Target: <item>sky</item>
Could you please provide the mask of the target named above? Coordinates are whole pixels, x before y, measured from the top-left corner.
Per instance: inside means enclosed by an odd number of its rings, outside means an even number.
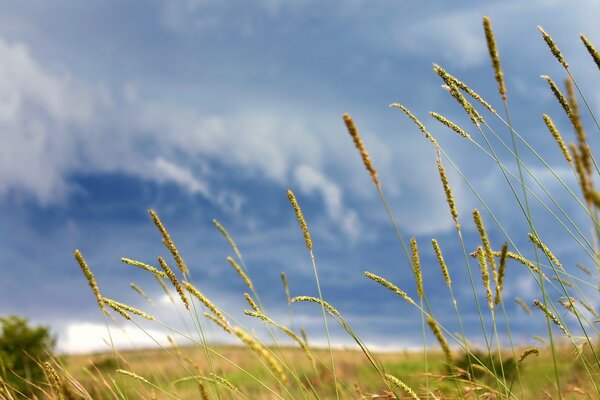
[[[435,316],[451,333],[459,330],[447,291],[430,245],[431,238],[438,238],[450,269],[466,335],[475,343],[482,342],[482,332],[462,252],[437,174],[434,149],[412,122],[388,104],[399,101],[413,111],[426,125],[468,179],[468,184],[445,158],[469,252],[479,244],[471,216],[472,208],[486,209],[469,185],[474,186],[499,223],[486,211],[482,212],[494,248],[500,248],[508,235],[524,256],[533,257],[525,218],[494,159],[427,116],[433,110],[462,125],[483,147],[486,143],[441,85],[431,66],[436,62],[474,88],[498,110],[503,110],[489,60],[481,20],[487,14],[493,22],[506,79],[512,123],[553,169],[552,173],[521,143],[519,148],[525,165],[553,196],[551,200],[531,177],[525,182],[564,223],[567,216],[588,238],[591,224],[576,199],[557,180],[556,175],[578,195],[575,178],[543,124],[541,113],[549,113],[567,140],[573,140],[572,130],[540,74],[549,74],[560,84],[567,74],[550,53],[535,26],[541,25],[552,35],[565,55],[593,111],[600,109],[600,74],[578,39],[581,31],[600,47],[599,2],[587,0],[457,2],[268,0],[233,2],[206,0],[45,2],[25,1],[4,3],[0,15],[0,315],[19,314],[38,324],[51,325],[61,351],[78,352],[106,349],[106,323],[72,254],[78,248],[84,254],[105,296],[144,309],[181,331],[189,332],[180,303],[174,306],[150,275],[120,262],[122,256],[157,265],[156,256],[169,256],[146,211],[156,209],[181,252],[199,289],[242,324],[261,329],[243,314],[245,286],[225,260],[234,254],[211,222],[216,217],[236,240],[264,306],[276,321],[306,328],[313,343],[325,343],[320,310],[309,304],[295,304],[290,317],[279,273],[285,271],[292,295],[317,295],[312,264],[285,192],[291,187],[300,202],[310,229],[324,298],[340,310],[366,343],[381,348],[417,348],[422,344],[420,312],[362,275],[366,270],[382,275],[416,298],[412,273],[376,190],[343,124],[342,113],[351,113],[369,152],[403,237],[416,237],[420,246],[426,294]],[[512,300],[517,295],[529,303],[542,296],[525,267],[511,263],[505,282],[505,307],[514,341],[528,344],[533,336],[548,334],[541,314],[528,315]],[[544,240],[575,276],[585,279],[574,263],[591,264],[591,260],[574,238],[533,198],[532,217]],[[154,341],[131,324],[119,323],[113,336],[119,346],[151,346]],[[500,158],[512,173],[518,174],[514,158],[487,131]],[[490,113],[484,115],[502,139],[510,144],[509,130]],[[168,328],[152,323],[142,325],[160,342],[164,342]],[[128,286],[134,281],[155,301],[153,308]],[[341,329],[333,328],[334,343],[344,345],[352,342]],[[583,294],[598,307],[598,292],[583,284]],[[593,149],[595,129],[587,112],[583,117]],[[229,341],[215,329],[208,332],[215,341]],[[480,281],[476,264],[471,264],[476,282]]]

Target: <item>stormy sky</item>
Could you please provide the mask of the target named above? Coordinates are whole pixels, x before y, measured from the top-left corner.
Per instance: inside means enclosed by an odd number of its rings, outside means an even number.
[[[192,331],[193,325],[179,303],[175,307],[150,275],[119,262],[123,256],[154,264],[158,255],[169,256],[146,210],[157,210],[190,268],[194,284],[241,323],[261,329],[243,315],[245,286],[225,260],[234,254],[211,222],[216,217],[236,239],[265,308],[280,322],[306,327],[314,343],[325,343],[320,310],[313,305],[294,305],[291,320],[279,274],[286,271],[292,295],[317,295],[312,266],[285,191],[294,189],[310,227],[324,298],[337,307],[365,341],[383,349],[420,347],[420,312],[362,275],[365,269],[382,275],[416,297],[413,275],[377,193],[343,124],[342,113],[351,113],[367,147],[404,238],[415,236],[420,246],[426,294],[434,314],[451,333],[459,329],[430,242],[433,237],[439,240],[450,270],[467,337],[480,344],[482,333],[464,258],[437,174],[434,149],[414,124],[389,103],[403,103],[421,118],[470,183],[444,159],[456,200],[468,252],[479,244],[471,216],[473,207],[481,209],[494,248],[499,249],[510,236],[511,249],[533,259],[534,251],[527,239],[529,226],[497,163],[475,146],[427,116],[433,110],[462,125],[484,149],[487,143],[444,89],[431,67],[436,62],[474,88],[504,116],[480,21],[485,14],[492,19],[505,74],[512,122],[516,129],[552,168],[552,172],[520,141],[519,153],[535,179],[526,174],[526,183],[543,204],[528,195],[534,223],[541,237],[576,277],[589,280],[574,264],[593,266],[589,253],[590,226],[573,173],[543,124],[542,113],[550,114],[568,142],[575,139],[572,128],[540,75],[549,74],[561,85],[567,73],[551,55],[535,26],[542,25],[554,38],[571,64],[572,71],[593,110],[600,109],[600,73],[578,39],[582,32],[600,47],[599,4],[594,1],[467,1],[463,2],[264,0],[242,2],[207,0],[115,1],[4,2],[0,16],[0,315],[17,313],[54,329],[62,351],[105,349],[106,323],[72,254],[75,249],[82,250],[105,296],[143,308],[180,330]],[[513,300],[516,295],[529,303],[542,295],[524,266],[511,262],[505,281],[505,306],[514,340],[522,344],[547,331],[545,321],[539,313],[529,317]],[[133,325],[119,323],[114,339],[122,346],[143,346],[153,342]],[[517,162],[489,130],[484,131],[510,173],[518,175]],[[508,128],[497,118],[479,107],[500,139],[511,146]],[[582,116],[593,149],[597,143],[598,131],[582,103]],[[128,287],[134,281],[155,301],[154,308]],[[143,324],[161,342],[169,329],[156,324]],[[582,283],[580,294],[597,306],[597,292]],[[471,263],[480,301],[485,302],[476,263]],[[337,327],[333,336],[337,344],[350,344],[350,338]],[[213,328],[213,339],[227,341]],[[498,225],[481,203],[492,209]],[[503,316],[498,326],[506,332]]]

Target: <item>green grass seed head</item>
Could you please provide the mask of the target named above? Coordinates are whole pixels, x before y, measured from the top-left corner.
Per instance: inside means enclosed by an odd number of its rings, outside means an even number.
[[[143,383],[151,385],[151,383],[145,378],[137,374],[127,370],[121,369],[117,369],[115,372],[122,375],[128,376],[137,380]]]
[[[570,155],[566,145],[563,139],[551,118],[547,114],[543,114],[543,118],[546,125],[548,129],[558,144],[567,162],[571,163],[572,161],[571,155]]]
[[[445,281],[448,287],[451,287],[451,280],[449,272],[440,247],[436,239],[432,239],[432,245],[441,270]]]
[[[238,259],[242,260],[242,257],[237,245],[229,233],[225,228],[218,220],[214,219],[212,221],[216,228],[218,229],[228,242],[236,255]]]
[[[507,98],[506,93],[506,89],[504,79],[504,75],[501,66],[499,54],[497,48],[495,37],[491,24],[490,18],[484,15],[483,22],[484,30],[489,54],[495,74],[495,78],[498,85],[498,90],[504,102]]]
[[[175,288],[185,306],[189,310],[190,308],[189,301],[183,290],[181,284],[172,270],[163,258],[159,256],[158,259],[159,263],[163,269],[163,270]]]
[[[525,359],[531,355],[535,354],[536,356],[539,355],[540,351],[538,348],[532,347],[523,351],[520,356],[517,362],[517,364],[521,364]]]
[[[550,261],[551,261],[556,264],[555,265],[561,269],[563,269],[563,267],[559,260],[557,258],[544,243],[542,243],[538,236],[536,234],[530,233],[528,235],[529,238],[535,245],[537,247],[548,257]]]
[[[240,276],[248,287],[248,288],[252,290],[253,286],[252,282],[246,273],[234,259],[230,257],[227,257],[227,260],[229,263]]]
[[[292,206],[294,210],[305,240],[305,243],[308,250],[312,252],[313,247],[310,233],[307,226],[304,216],[300,207],[298,203],[295,195],[291,189],[288,189],[287,193],[289,201]]]
[[[438,324],[432,317],[428,317],[427,322],[432,332],[436,338],[442,349],[448,365],[452,365],[453,361],[451,351],[449,346]]]
[[[564,335],[570,336],[569,332],[567,330],[563,324],[560,321],[543,303],[536,299],[536,300],[533,301],[533,305],[542,311],[546,316],[549,319],[558,327],[566,334]]]
[[[568,68],[569,64],[567,62],[564,58],[560,50],[550,35],[545,32],[541,26],[537,26],[538,29],[542,35],[544,40],[550,49],[552,53],[556,58],[563,66],[564,68]]]
[[[142,269],[146,270],[152,273],[161,277],[166,277],[165,273],[148,264],[138,261],[127,258],[121,258],[122,262]]]
[[[170,236],[157,214],[154,210],[149,210],[149,213],[154,223],[160,232],[162,234],[165,246],[168,248],[176,262],[181,274],[184,276],[190,273],[188,269],[178,250]]]
[[[54,368],[50,362],[43,362],[42,366],[48,378],[48,380],[52,388],[52,390],[57,397],[58,400],[65,400],[67,399],[63,385],[62,381]]]
[[[220,310],[216,306],[216,305],[205,296],[192,284],[186,281],[184,284],[185,288],[195,297],[207,308],[218,318],[222,320],[223,322],[228,323],[226,319]]]
[[[380,284],[398,295],[410,303],[414,305],[415,303],[412,298],[411,298],[403,291],[393,284],[387,280],[379,276],[369,272],[365,271],[364,273],[366,277]]]
[[[421,267],[420,262],[420,258],[416,238],[412,237],[410,240],[410,246],[412,257],[412,266],[416,282],[417,289],[417,293],[420,299],[424,297],[423,282]]]
[[[502,298],[502,293],[504,284],[504,280],[506,268],[507,255],[508,251],[508,243],[504,243],[500,253],[500,263],[498,271],[498,278],[496,283],[495,304],[499,304]]]
[[[260,312],[260,310],[255,302],[252,298],[248,293],[244,293],[244,296],[247,302],[252,309],[257,312]]]
[[[352,119],[348,113],[343,114],[343,119],[347,128],[348,132],[352,138],[354,142],[355,146],[358,150],[360,154],[366,169],[367,169],[371,176],[373,181],[378,188],[380,184],[377,174],[377,172],[373,166],[371,160],[367,151],[364,145],[356,127]]]
[[[293,303],[298,302],[311,302],[316,303],[321,305],[326,309],[324,310],[328,311],[330,315],[340,317],[341,319],[341,315],[337,309],[327,302],[311,296],[297,296],[291,299],[292,304]]]
[[[515,301],[527,314],[531,314],[531,310],[527,304],[521,299],[519,297],[515,297]]]
[[[285,293],[286,297],[286,301],[288,305],[292,302],[291,301],[289,286],[286,273],[285,272],[281,272],[281,278]]]
[[[448,205],[450,210],[451,215],[454,221],[457,229],[461,227],[458,221],[458,214],[455,201],[446,173],[446,171],[441,161],[441,156],[440,158],[439,153],[436,161],[440,178]]]
[[[482,277],[482,279],[486,293],[486,296],[490,309],[494,309],[494,304],[492,296],[488,267],[486,261],[485,252],[482,247],[477,247],[476,254],[478,261]]]
[[[448,127],[457,133],[461,136],[467,139],[471,139],[470,135],[466,132],[459,126],[445,117],[439,114],[434,112],[430,112],[430,115],[444,125]]]
[[[550,76],[546,75],[542,75],[541,78],[547,81],[548,84],[555,97],[565,112],[567,116],[574,126],[574,120],[573,113],[569,104],[564,95]]]
[[[599,69],[600,69],[600,54],[595,48],[591,42],[585,35],[581,34],[580,37],[584,45],[594,61]]]
[[[479,234],[483,246],[483,250],[487,261],[492,271],[494,282],[498,282],[497,275],[497,268],[493,252],[486,229],[485,228],[481,215],[477,209],[473,209],[473,218]]]
[[[74,253],[75,258],[83,272],[87,280],[90,287],[91,287],[100,308],[105,314],[107,311],[102,300],[102,297],[99,290],[97,283],[93,274],[82,254],[79,250],[75,250]]]
[[[395,108],[400,108],[417,126],[424,134],[427,139],[430,140],[433,145],[438,149],[439,145],[434,137],[430,134],[422,123],[409,109],[402,105],[397,103],[393,103],[388,106]]]
[[[128,305],[107,298],[103,298],[104,303],[109,306],[113,309],[118,312],[121,310],[127,312],[127,311],[140,316],[149,320],[155,320],[154,317],[138,309]],[[130,317],[126,317],[127,319],[131,319]]]
[[[204,311],[203,315],[208,319],[212,321],[222,328],[222,329],[228,333],[232,333],[231,327],[230,327],[228,323],[210,313]]]
[[[405,383],[396,377],[390,374],[385,374],[385,377],[387,381],[406,392],[413,400],[420,400],[420,399],[417,395],[412,388],[411,388]]]

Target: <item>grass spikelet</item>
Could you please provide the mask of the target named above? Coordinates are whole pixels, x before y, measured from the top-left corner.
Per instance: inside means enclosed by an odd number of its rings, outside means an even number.
[[[102,297],[93,274],[83,256],[79,250],[75,250],[74,253],[75,258],[83,272],[87,280],[89,285],[92,289],[100,308],[105,314],[107,311],[102,300]]]
[[[145,378],[137,374],[127,370],[122,369],[118,369],[114,372],[121,374],[122,375],[128,376],[146,384],[152,385],[151,384],[146,378]]]
[[[580,37],[584,45],[596,64],[599,69],[600,69],[600,54],[595,48],[591,42],[585,35],[581,34]]]
[[[288,380],[287,376],[280,365],[274,357],[270,353],[261,343],[257,341],[244,331],[239,328],[235,327],[231,329],[235,335],[245,344],[252,350],[256,352],[267,364],[269,367],[283,384],[287,384]]]
[[[477,258],[478,260],[483,282],[486,292],[486,297],[491,311],[494,307],[490,285],[490,282],[488,268],[483,248],[479,246],[476,251]]]
[[[588,204],[594,202],[593,192],[586,170],[583,160],[582,156],[578,148],[574,143],[570,143],[569,147],[572,157],[574,160],[575,168],[579,181],[582,192],[584,198]]]
[[[541,26],[537,26],[538,29],[542,35],[544,40],[550,49],[552,53],[556,58],[563,66],[564,68],[568,68],[569,65],[564,58],[560,50],[551,37],[551,36],[546,33]]]
[[[163,258],[159,256],[158,259],[159,263],[163,269],[166,275],[169,279],[175,288],[184,304],[186,309],[190,309],[189,301],[183,290],[182,286],[172,270]]]
[[[477,93],[466,84],[444,70],[440,67],[434,63],[434,71],[442,78],[449,88],[452,84],[453,85],[465,92],[475,100],[481,104],[492,113],[496,113],[492,106],[487,102]],[[435,67],[439,68],[440,72],[435,71]]]
[[[167,248],[168,248],[176,262],[181,274],[184,276],[189,273],[189,271],[185,263],[180,255],[178,250],[165,227],[164,226],[155,211],[149,209],[149,213],[152,219],[156,226],[163,236],[164,242]]]
[[[575,304],[576,300],[575,299],[570,297],[565,297],[567,298],[562,298],[557,301],[561,305],[567,310],[575,314],[576,312],[575,308]]]
[[[559,260],[558,260],[545,244],[542,243],[538,236],[533,234],[534,233],[529,233],[528,236],[531,241],[553,262],[555,263],[555,265],[561,269],[563,269],[563,267]]]
[[[481,215],[477,209],[473,209],[473,215],[474,221],[478,231],[482,243],[486,258],[493,272],[494,276],[494,282],[497,282],[497,270],[495,261],[490,243]]]
[[[486,16],[483,16],[483,22],[484,30],[486,38],[487,45],[490,56],[495,73],[495,78],[497,82],[498,86],[498,90],[504,102],[507,98],[503,72],[501,67],[499,55],[497,48],[494,32],[493,32],[490,19]]]
[[[553,278],[552,279],[558,282],[567,287],[574,288],[574,285],[571,283],[557,276],[553,276]]]
[[[517,298],[516,296],[515,301],[518,305],[522,307],[522,308],[526,313],[531,315],[531,310],[527,304],[521,299],[518,296]]]
[[[291,189],[288,189],[287,194],[290,202],[296,214],[297,219],[299,223],[304,236],[306,246],[309,251],[312,251],[312,242],[309,230],[308,230],[306,222],[301,209],[296,199],[295,195]]]
[[[392,103],[389,107],[397,108],[401,109],[418,127],[424,134],[427,139],[430,140],[437,149],[439,146],[435,138],[429,133],[425,127],[417,117],[408,109],[404,106],[400,104],[396,103]]]
[[[164,281],[163,278],[157,275],[153,275],[155,278],[157,282],[169,299],[172,304],[174,304],[174,299],[167,287],[167,286]]]
[[[412,298],[411,298],[403,291],[393,284],[387,280],[379,276],[369,272],[365,271],[364,273],[366,277],[378,283],[400,296],[410,303],[414,305],[415,303]]]
[[[417,243],[416,238],[412,237],[410,240],[410,246],[412,257],[412,266],[415,277],[417,289],[417,293],[420,299],[424,297],[423,282],[418,247]]]
[[[591,277],[592,275],[592,273],[590,269],[583,265],[578,263],[579,264],[575,264],[577,265],[575,266],[587,275]]]
[[[373,181],[378,188],[380,183],[375,169],[372,164],[371,160],[367,151],[364,146],[357,129],[350,115],[345,113],[343,116],[344,121],[348,131],[354,142],[355,146],[358,150],[360,154],[364,164],[371,176]]]
[[[244,281],[248,288],[252,290],[253,286],[252,282],[245,272],[233,258],[227,256],[227,260],[229,263],[236,271]]]
[[[558,144],[566,160],[570,163],[573,161],[562,138],[558,130],[552,120],[547,114],[543,114],[543,118],[546,125],[548,129]]]
[[[521,364],[527,357],[533,354],[534,354],[537,356],[539,355],[540,351],[538,348],[533,347],[527,349],[522,352],[517,362],[517,364]]]
[[[252,317],[258,318],[274,326],[283,332],[297,343],[305,353],[310,360],[314,362],[314,358],[308,346],[306,341],[304,341],[293,331],[287,327],[283,325],[276,322],[270,318],[259,311],[250,311],[246,310],[244,313],[249,316],[254,316]]]
[[[337,309],[325,301],[311,296],[297,296],[291,299],[292,304],[293,303],[298,302],[311,302],[319,304],[323,306],[331,315],[336,316],[341,318],[341,315]]]
[[[460,81],[455,78],[444,70],[443,68],[436,64],[434,64],[434,70],[442,79],[447,84],[448,90],[451,95],[463,108],[472,121],[476,126],[480,126],[480,121],[484,121],[482,117],[466,99],[459,90],[459,85]]]
[[[385,374],[385,376],[386,380],[407,393],[412,399],[416,400],[420,400],[420,399],[414,391],[407,385],[402,381],[396,377],[390,374]]]
[[[430,115],[444,125],[448,127],[463,137],[467,139],[471,139],[470,135],[466,132],[459,126],[453,122],[449,120],[443,116],[439,114],[434,112],[430,112]]]
[[[306,331],[302,326],[300,329],[300,330],[302,337],[305,343],[308,345],[308,337]]]
[[[589,149],[586,136],[580,116],[578,103],[577,102],[573,81],[570,77],[565,80],[565,84],[567,91],[567,96],[569,105],[572,112],[573,119],[571,121],[575,130],[583,163],[588,174],[592,174],[593,168],[593,162],[591,153]]]
[[[572,111],[565,97],[556,84],[552,79],[552,78],[546,75],[542,75],[541,78],[547,81],[551,89],[557,100],[567,115],[569,119],[574,126],[573,120],[574,122]]]
[[[432,245],[442,272],[445,281],[448,287],[452,286],[451,285],[451,280],[447,266],[443,257],[441,249],[436,239],[432,239]]]
[[[500,303],[502,296],[503,284],[505,275],[507,255],[508,251],[508,244],[504,243],[500,253],[500,263],[498,271],[498,279],[496,283],[495,303],[496,305]]]
[[[215,226],[218,229],[228,242],[236,255],[238,259],[242,260],[242,257],[240,252],[235,242],[228,232],[224,227],[218,220],[214,219],[213,218],[212,222]]]
[[[128,305],[107,298],[103,298],[104,303],[109,306],[113,309],[117,311],[121,310],[124,311],[128,311],[132,313],[140,316],[149,320],[154,320],[154,317],[138,309]],[[131,318],[126,318],[129,319]]]
[[[184,285],[187,290],[203,304],[210,310],[213,314],[227,324],[227,320],[218,308],[195,287],[195,286],[188,282],[184,282]]]
[[[291,302],[291,300],[289,286],[286,273],[285,272],[281,272],[281,276],[282,282],[284,289],[286,297],[287,304],[289,305]]]
[[[209,400],[209,396],[205,386],[204,383],[198,380],[197,382],[199,386],[200,396],[201,394],[201,400]]]
[[[257,312],[260,312],[260,310],[255,302],[252,298],[248,293],[244,293],[244,296],[247,302],[252,309]]]
[[[42,365],[48,377],[48,379],[53,391],[57,397],[58,400],[67,400],[63,386],[62,382],[56,371],[50,362],[44,362]]]
[[[127,258],[121,258],[122,262],[142,269],[146,270],[152,273],[161,277],[166,277],[166,274],[162,271],[161,271],[154,267],[148,264]]]
[[[453,195],[446,173],[446,171],[441,161],[439,154],[436,161],[440,178],[446,198],[451,214],[457,228],[461,227],[458,221],[458,213],[456,207],[455,201]]]
[[[539,309],[558,327],[568,336],[570,336],[570,335],[564,326],[554,314],[542,303],[538,300],[534,300],[533,302],[534,306],[535,306]]]
[[[209,376],[217,382],[221,384],[231,390],[235,392],[239,392],[239,389],[226,379],[224,377],[217,375],[213,373],[210,373]]]
[[[232,333],[230,326],[227,323],[211,314],[207,312],[204,312],[203,315],[218,325],[225,331],[229,333]]]
[[[598,312],[592,307],[587,303],[583,301],[579,301],[578,303],[582,305],[587,311],[595,317],[598,318],[600,318],[600,316]]]
[[[153,303],[151,299],[147,295],[139,286],[134,283],[130,283],[130,287],[141,296],[151,305],[153,305]]]
[[[428,317],[427,322],[432,332],[436,338],[440,345],[442,349],[448,365],[452,365],[453,362],[451,353],[450,348],[436,321],[432,317]]]
[[[507,258],[510,258],[524,265],[534,272],[538,274],[544,275],[536,265],[531,261],[523,257],[516,253],[512,252],[508,251],[510,252],[507,252]],[[496,252],[498,253],[493,253],[496,255],[500,256],[500,252]]]
[[[107,302],[104,300],[110,300],[108,299],[104,299],[103,297],[103,302],[111,308],[118,313],[124,318],[128,320],[131,320],[131,316],[123,309],[122,308],[117,306],[114,302]],[[115,320],[114,317],[113,320]]]

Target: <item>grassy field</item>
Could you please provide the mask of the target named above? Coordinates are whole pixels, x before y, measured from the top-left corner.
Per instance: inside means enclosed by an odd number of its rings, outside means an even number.
[[[94,399],[113,399],[117,396],[109,390],[113,380],[118,381],[121,389],[130,398],[163,398],[198,399],[200,395],[198,385],[188,371],[206,371],[208,367],[205,361],[204,352],[200,347],[187,347],[178,349],[170,349],[178,358],[173,358],[160,348],[120,352],[121,365],[117,365],[113,353],[71,356],[66,359],[67,371],[84,386]],[[425,362],[423,353],[414,352],[375,353],[388,373],[402,377],[405,383],[420,393],[427,391],[426,377],[436,389],[431,392],[441,398],[460,398],[453,379],[448,376],[448,368],[442,353],[430,352],[427,357],[429,373],[425,374]],[[265,389],[261,383],[276,387],[276,381],[248,349],[237,346],[215,346],[214,350],[244,369],[262,383],[258,382],[224,360],[215,357],[213,367],[218,374],[225,377],[246,397],[252,399],[270,399],[275,397]],[[344,398],[360,398],[355,385],[358,384],[365,398],[395,398],[360,350],[334,350],[338,379],[349,387],[339,387]],[[554,398],[555,389],[552,353],[546,348],[539,356],[533,355],[524,360],[519,372],[521,385],[515,380],[514,389],[528,399]],[[306,388],[313,387],[319,398],[326,399],[336,398],[331,373],[324,368],[315,371],[302,350],[295,348],[285,348],[279,353],[288,365],[292,365],[295,373]],[[580,399],[595,398],[579,363],[567,346],[559,351],[559,372],[563,381],[565,398]],[[478,385],[494,385],[493,380],[482,375],[472,384],[460,379],[460,387],[464,391],[470,384],[473,398],[478,390],[483,394],[486,390]],[[173,396],[169,396],[148,384],[113,372],[120,367],[136,373]],[[306,391],[298,389],[299,382],[289,385],[288,389],[293,398],[306,398]],[[239,398],[241,396],[222,385],[218,385],[222,398],[227,399]],[[314,350],[315,356],[325,362],[330,357],[327,349]],[[215,386],[204,380],[210,395],[216,395]],[[511,357],[507,352],[505,360]],[[203,378],[206,373],[199,373]]]

